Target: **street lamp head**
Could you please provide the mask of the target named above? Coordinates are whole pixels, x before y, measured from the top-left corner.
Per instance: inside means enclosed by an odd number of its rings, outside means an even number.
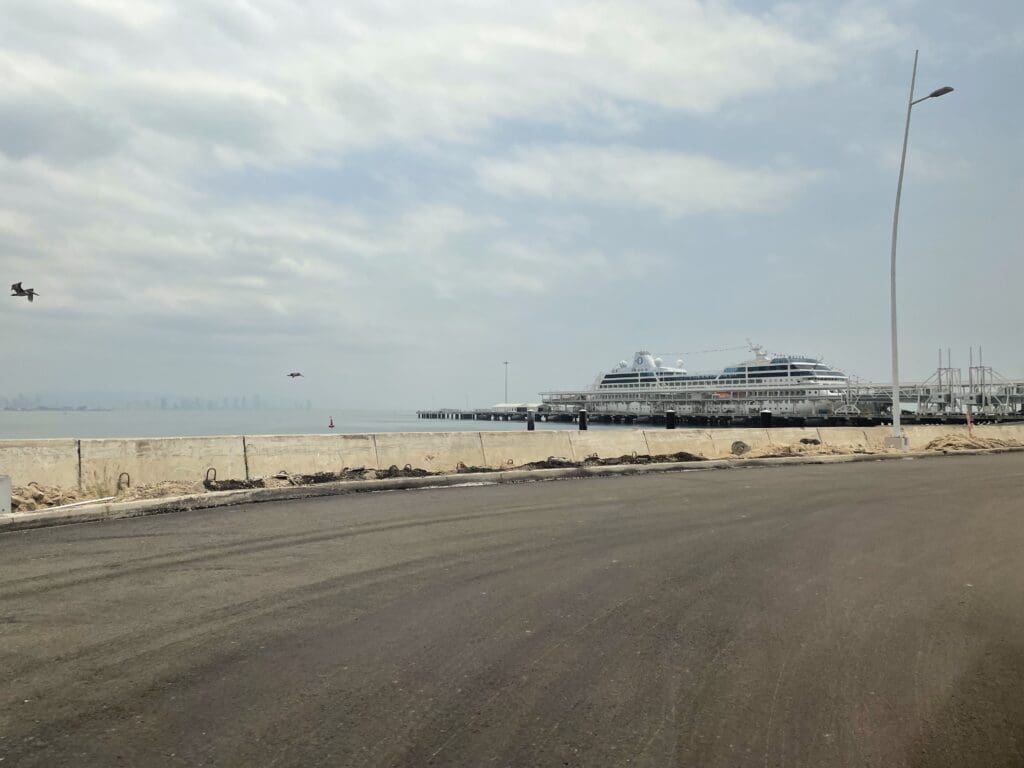
[[[936,98],[948,94],[954,90],[951,86],[945,86],[935,90],[929,94],[928,98]]]

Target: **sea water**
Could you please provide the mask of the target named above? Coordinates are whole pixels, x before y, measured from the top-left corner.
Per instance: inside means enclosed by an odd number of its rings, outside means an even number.
[[[437,420],[419,419],[414,412],[390,410],[300,410],[270,409],[172,410],[49,411],[0,411],[0,439],[158,437],[224,435],[365,433],[374,432],[485,431],[526,431],[525,421]],[[573,423],[542,422],[537,420],[536,429],[576,429]],[[335,428],[328,427],[332,418]]]

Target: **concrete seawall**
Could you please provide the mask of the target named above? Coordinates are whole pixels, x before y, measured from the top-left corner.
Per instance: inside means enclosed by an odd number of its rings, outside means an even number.
[[[200,481],[209,467],[215,467],[219,477],[243,478],[246,474],[245,454],[242,437],[220,437],[157,438],[153,439],[84,439],[80,441],[80,484],[83,489],[108,490],[115,486],[121,473],[128,473],[131,484],[145,484],[167,481]]]
[[[654,455],[684,452],[710,459],[731,457],[734,443],[743,442],[753,451],[770,451],[816,440],[826,449],[851,452],[883,450],[889,427],[848,428],[827,427],[819,428],[680,430],[600,429],[585,431],[384,433],[320,435],[237,436],[119,439],[0,440],[0,474],[10,475],[14,486],[22,486],[32,481],[51,487],[100,491],[113,490],[121,473],[128,473],[133,486],[170,481],[201,481],[211,467],[220,479],[253,479],[284,471],[291,473],[339,472],[347,467],[385,470],[391,466],[420,468],[435,471],[454,471],[460,466],[505,469],[555,457],[581,462],[589,457],[612,458],[624,455]],[[945,435],[967,436],[966,426],[914,426],[906,428],[911,450],[923,450],[930,441]],[[1024,425],[975,426],[975,436],[1024,442]]]
[[[73,439],[41,439],[37,440],[0,440],[0,474],[10,475],[13,486],[21,486],[30,481],[34,481],[61,488],[78,488],[80,481],[80,462],[79,449],[81,441]]]

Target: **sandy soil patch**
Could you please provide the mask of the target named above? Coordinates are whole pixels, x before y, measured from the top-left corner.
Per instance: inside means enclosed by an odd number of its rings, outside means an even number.
[[[947,452],[951,451],[1024,447],[1021,442],[1013,439],[990,438],[977,436],[961,435],[946,435],[933,440],[926,445],[926,450]]]

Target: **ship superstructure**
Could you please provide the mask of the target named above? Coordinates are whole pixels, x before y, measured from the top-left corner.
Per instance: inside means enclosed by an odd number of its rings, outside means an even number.
[[[622,361],[611,370],[598,376],[591,388],[585,392],[551,392],[542,394],[543,402],[555,408],[583,401],[600,405],[602,412],[641,416],[662,413],[667,404],[681,414],[743,418],[768,412],[784,416],[829,416],[843,412],[849,380],[846,374],[817,358],[799,355],[769,355],[762,347],[751,345],[753,358],[718,371],[695,373],[687,371],[681,359],[671,366],[648,351],[641,350],[634,355],[631,362]]]

